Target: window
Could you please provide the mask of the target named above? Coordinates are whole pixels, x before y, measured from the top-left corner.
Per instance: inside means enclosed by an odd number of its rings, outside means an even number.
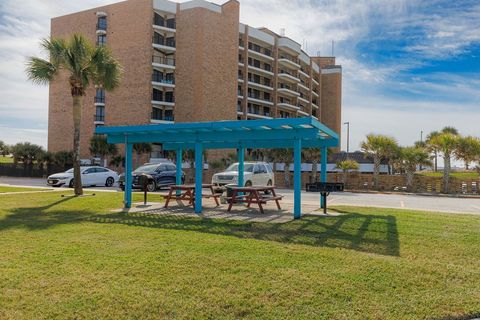
[[[97,44],[98,46],[105,45],[106,43],[106,35],[98,35],[97,38]]]
[[[268,56],[271,56],[271,50],[267,49],[264,49],[264,54]]]
[[[162,120],[162,110],[154,107],[152,109],[152,119],[155,120]]]
[[[96,91],[95,99],[95,103],[105,103],[105,92],[103,88],[97,88]]]
[[[270,93],[266,92],[264,92],[264,100],[270,100]]]
[[[163,26],[164,26],[164,20],[165,20],[162,16],[157,13],[154,13],[154,25]]]
[[[154,36],[153,40],[154,44],[163,45],[164,45],[164,37],[160,34],[156,32],[154,32]]]
[[[171,18],[167,20],[167,27],[173,29],[177,28],[176,27],[176,25],[175,18]]]
[[[106,17],[99,17],[97,23],[97,30],[106,30],[107,28],[107,21]]]
[[[152,99],[152,100],[159,101],[163,101],[163,92],[154,88],[153,90]]]
[[[168,171],[176,171],[176,166],[169,164],[166,165]]]
[[[175,47],[175,39],[174,37],[170,37],[166,39],[166,45],[171,47]]]
[[[95,121],[104,121],[105,117],[105,107],[103,106],[96,106]]]
[[[95,167],[95,171],[98,173],[103,173],[108,172],[108,170],[104,168],[97,167],[96,169]]]
[[[168,102],[174,102],[174,98],[173,93],[171,90],[170,92],[166,92],[165,95],[165,101]]]
[[[259,68],[260,68],[260,61],[256,59],[254,59],[253,62],[253,66]]]
[[[264,85],[269,86],[271,86],[271,80],[267,78],[264,78]]]
[[[254,81],[254,82],[259,83],[261,82],[260,78],[261,80],[260,76],[255,74],[253,77]]]
[[[174,75],[173,73],[169,73],[165,75],[165,82],[170,84],[174,84],[175,83],[174,80]]]
[[[166,121],[174,121],[173,110],[165,110],[164,113],[165,113],[165,117],[164,117]]]
[[[162,82],[163,78],[163,72],[159,71],[155,69],[153,70],[152,81],[157,82]]]

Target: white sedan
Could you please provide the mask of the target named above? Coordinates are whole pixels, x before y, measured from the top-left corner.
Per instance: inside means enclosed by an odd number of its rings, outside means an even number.
[[[95,166],[91,166],[87,167],[80,167],[82,186],[103,186],[110,187],[114,185],[118,180],[118,173],[109,169],[103,167]],[[73,168],[64,172],[51,175],[47,178],[47,183],[49,186],[58,187],[65,185],[72,187],[74,186],[74,177]]]

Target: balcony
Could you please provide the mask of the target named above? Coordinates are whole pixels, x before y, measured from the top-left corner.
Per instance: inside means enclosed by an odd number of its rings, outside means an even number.
[[[163,69],[175,70],[175,60],[174,58],[170,58],[157,56],[152,56],[152,66],[156,68]]]
[[[300,69],[299,71],[298,69],[299,74],[306,78],[310,78],[309,74],[307,74],[304,70]]]
[[[165,115],[161,112],[163,111],[159,109],[156,111],[152,111],[151,116],[151,120],[149,120],[153,123],[172,123],[174,122],[174,118],[173,114],[171,115]]]
[[[297,97],[300,96],[300,92],[299,94],[296,90],[295,92],[295,88],[291,87],[281,83],[279,89],[278,87],[277,92],[285,95],[293,97]]]
[[[154,48],[168,52],[174,52],[176,51],[175,44],[176,46],[175,39],[170,38],[168,39],[164,39],[158,36],[154,36],[152,40],[152,45]],[[158,35],[158,32],[154,34]]]
[[[255,56],[272,61],[274,61],[274,59],[271,55],[271,53],[268,49],[268,52],[265,52],[266,49],[265,48],[263,53],[261,49],[262,48],[258,48],[250,43],[249,42],[248,51],[248,52]]]
[[[272,91],[273,91],[273,87],[270,86],[270,85],[259,83],[261,82],[257,82],[252,79],[248,79],[248,83],[249,87],[254,87],[265,90]]]
[[[152,85],[154,86],[163,87],[174,88],[175,86],[175,80],[174,78],[170,79],[163,78],[161,74],[154,74],[156,73],[152,74]]]
[[[279,60],[278,58],[278,63],[283,66],[293,70],[298,70],[300,69],[300,65],[294,61],[289,58],[285,56],[280,56]]]
[[[312,90],[313,97],[314,96],[318,98],[319,96],[319,95],[316,91]]]
[[[173,97],[169,97],[163,98],[162,96],[156,95],[152,95],[152,99],[151,102],[153,105],[170,106],[174,106],[175,104],[175,100]]]
[[[252,113],[248,112],[247,115],[247,117],[262,119],[272,119],[272,118],[269,113],[263,114],[263,115],[259,113]]]
[[[154,20],[154,22],[153,25],[152,25],[155,30],[162,31],[168,33],[175,33],[176,31],[176,27],[175,22],[171,24],[167,23],[165,26],[165,24],[159,25],[161,24],[156,24]]]
[[[310,116],[310,114],[304,111],[300,110],[297,111],[299,115],[306,116],[306,117]]]
[[[301,80],[292,74],[284,70],[280,70],[278,77],[283,80],[292,83],[299,83],[300,81]]]
[[[95,114],[94,117],[94,123],[97,124],[104,124],[105,120],[105,115],[99,115]]]
[[[298,87],[299,87],[304,90],[309,92],[311,90],[305,85],[307,84],[301,81],[300,82],[299,84],[298,82]]]
[[[298,106],[293,105],[289,102],[279,102],[278,104],[277,102],[277,107],[282,108],[288,110],[292,110],[296,111],[300,109]]]
[[[104,106],[105,104],[105,97],[103,96],[95,96],[94,98],[94,102],[95,106]]]
[[[249,64],[248,67],[250,71],[253,71],[259,73],[263,75],[272,76],[275,74],[269,70],[260,67],[254,66]]]
[[[299,96],[298,99],[299,100],[302,102],[305,102],[303,103],[309,104],[309,102],[305,97]]]
[[[270,106],[274,105],[272,101],[268,99],[264,99],[262,98],[258,95],[256,95],[249,93],[248,96],[247,100],[251,102],[260,104]]]

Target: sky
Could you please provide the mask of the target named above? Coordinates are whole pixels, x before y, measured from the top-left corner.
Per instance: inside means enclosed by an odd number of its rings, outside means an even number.
[[[343,122],[350,121],[350,151],[357,150],[364,137],[370,133],[391,135],[402,145],[410,145],[432,131],[447,126],[457,127],[462,134],[480,136],[480,0],[354,0],[240,0],[240,22],[256,27],[267,27],[274,31],[285,29],[285,34],[303,45],[303,49],[311,55],[332,55],[332,40],[334,53],[343,71]],[[0,0],[0,139],[10,144],[27,141],[47,146],[48,87],[34,85],[27,80],[24,70],[27,57],[42,55],[38,40],[49,35],[50,18],[119,1],[103,0]],[[346,150],[346,126],[343,126],[342,149]],[[226,1],[213,1],[220,4]]]

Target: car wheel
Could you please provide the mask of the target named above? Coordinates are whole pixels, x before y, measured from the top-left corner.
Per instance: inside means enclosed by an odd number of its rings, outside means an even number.
[[[69,188],[73,188],[74,186],[74,181],[72,178],[69,183]]]
[[[150,192],[154,192],[157,188],[155,181],[151,180],[150,179],[147,185],[147,191]]]
[[[108,187],[112,187],[114,183],[114,179],[111,177],[107,178],[106,181],[105,186]]]
[[[272,186],[272,180],[270,180],[267,182],[267,186]],[[270,194],[270,192],[271,191],[267,190],[264,192],[266,195]]]
[[[247,181],[245,184],[245,187],[251,187],[252,186],[252,182],[251,181]]]

